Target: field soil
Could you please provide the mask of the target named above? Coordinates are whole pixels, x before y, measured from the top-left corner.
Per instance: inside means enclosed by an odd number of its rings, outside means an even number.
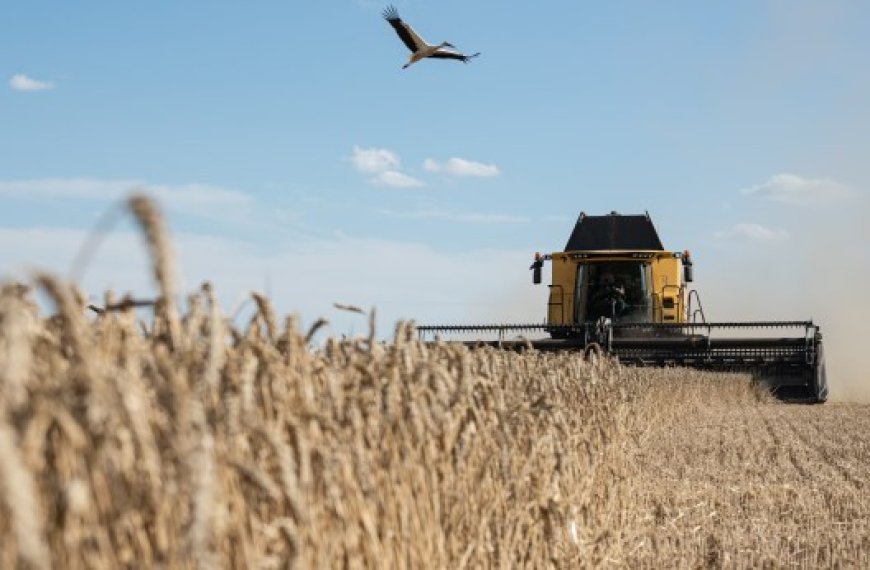
[[[790,405],[762,400],[750,405],[715,401],[715,392],[707,395],[705,405],[685,409],[678,404],[641,436],[633,455],[636,468],[632,493],[639,517],[636,522],[637,544],[628,559],[630,566],[738,567],[867,567],[870,559],[870,408],[865,404]]]

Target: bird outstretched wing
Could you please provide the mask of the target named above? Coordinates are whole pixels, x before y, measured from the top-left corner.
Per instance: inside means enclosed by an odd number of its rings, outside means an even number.
[[[412,52],[416,52],[421,48],[426,46],[427,44],[411,27],[400,18],[395,7],[390,4],[383,12],[383,16],[394,29],[402,41]]]
[[[471,59],[476,57],[480,55],[480,51],[471,55],[467,55],[457,52],[450,51],[444,50],[438,50],[430,56],[431,58],[448,59],[452,59],[461,61],[464,63],[466,63]]]

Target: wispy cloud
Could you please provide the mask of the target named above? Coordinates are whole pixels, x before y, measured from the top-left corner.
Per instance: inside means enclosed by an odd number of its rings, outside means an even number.
[[[375,174],[369,180],[372,184],[401,188],[421,187],[426,186],[424,182],[404,172],[398,154],[390,149],[373,147],[369,148],[354,146],[352,153],[348,159],[357,171],[366,174]],[[496,176],[500,173],[498,167],[493,164],[486,164],[457,157],[453,157],[442,163],[428,157],[424,162],[423,167],[426,171],[446,174],[451,176],[464,177],[491,177]]]
[[[545,215],[542,220],[544,222],[552,222],[556,223],[569,222],[573,222],[576,218],[568,216],[562,215]]]
[[[10,79],[9,84],[12,89],[19,91],[36,91],[49,90],[54,88],[54,84],[50,82],[37,80],[24,74],[16,74]]]
[[[425,186],[423,182],[401,172],[393,170],[388,170],[381,172],[371,180],[374,184],[398,188],[403,188],[420,187]]]
[[[383,148],[363,148],[355,146],[349,160],[359,172],[376,175],[368,180],[373,184],[398,188],[404,188],[421,187],[425,185],[423,182],[401,171],[401,163],[399,157],[394,151]]]
[[[332,303],[348,303],[366,308],[378,306],[379,331],[391,331],[396,319],[418,318],[422,323],[444,320],[456,322],[470,318],[488,320],[497,316],[522,322],[541,314],[546,302],[546,291],[530,286],[522,271],[518,279],[505,278],[528,266],[528,250],[469,249],[460,256],[408,240],[392,241],[353,236],[280,241],[265,249],[248,240],[201,234],[173,232],[181,290],[192,290],[205,280],[212,282],[228,313],[251,289],[281,293],[274,298],[277,312],[299,311],[308,320],[327,315],[340,333],[347,330],[341,321],[354,322],[355,315],[337,315]],[[64,273],[88,238],[88,231],[57,228],[0,228],[0,267],[4,276],[14,275],[26,279],[28,268],[35,266]],[[95,297],[108,288],[146,298],[154,293],[145,250],[138,233],[120,228],[103,241],[88,266],[81,286]],[[386,278],[378,268],[404,267]],[[467,273],[467,267],[474,267],[479,270]],[[455,278],[464,274],[461,284]],[[367,330],[365,321],[358,323]]]
[[[754,241],[767,242],[784,240],[789,238],[789,234],[786,230],[778,228],[771,228],[755,223],[739,223],[726,230],[715,232],[714,235],[717,239],[746,239]]]
[[[400,167],[400,161],[398,155],[394,152],[388,149],[380,148],[361,148],[355,145],[350,159],[356,169],[361,172],[366,173],[377,173],[389,170],[398,170]]]
[[[251,196],[242,192],[203,184],[189,184],[175,185],[153,184],[138,180],[107,180],[88,178],[48,178],[12,181],[0,181],[0,197],[35,200],[111,202],[121,199],[134,190],[145,192],[156,198],[171,210],[200,216],[219,211],[225,212],[248,206],[253,202]]]
[[[427,171],[436,172],[440,172],[455,176],[480,177],[492,177],[497,176],[500,172],[497,166],[493,164],[488,164],[472,161],[456,157],[448,159],[445,163],[440,163],[428,157],[424,162],[423,166]]]
[[[386,216],[397,218],[422,220],[425,219],[463,223],[484,224],[506,224],[527,223],[530,221],[528,218],[506,214],[500,214],[457,212],[433,209],[401,212],[387,209],[381,209],[376,212]]]
[[[854,192],[852,188],[847,185],[828,179],[819,178],[811,179],[792,174],[783,173],[773,176],[764,183],[742,189],[741,193],[746,195],[755,196],[768,200],[798,206],[829,206],[842,203],[852,196]]]

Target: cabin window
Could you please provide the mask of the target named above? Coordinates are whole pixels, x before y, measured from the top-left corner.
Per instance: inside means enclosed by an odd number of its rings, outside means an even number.
[[[651,320],[650,307],[650,297],[651,273],[649,263],[638,261],[603,261],[579,264],[578,268],[575,294],[576,304],[576,313],[575,317],[578,322],[595,321],[602,317],[606,317],[618,322],[639,322]]]

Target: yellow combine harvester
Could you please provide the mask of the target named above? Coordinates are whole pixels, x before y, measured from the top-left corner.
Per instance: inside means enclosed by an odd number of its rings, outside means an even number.
[[[497,340],[479,338],[461,341],[470,346],[488,345],[517,349],[531,346],[539,350],[587,350],[592,345],[630,365],[651,366],[673,365],[716,370],[749,372],[783,399],[824,402],[828,396],[821,331],[812,321],[707,322],[697,291],[688,288],[693,279],[693,265],[689,252],[665,251],[649,215],[620,215],[614,212],[604,216],[580,215],[564,251],[543,255],[536,253],[532,267],[534,284],[541,284],[544,262],[550,262],[552,270],[546,322],[542,324],[495,324],[418,326],[421,335],[461,334],[466,335],[498,334]],[[532,340],[524,339],[506,340],[506,336],[539,331],[547,332],[551,338]],[[796,331],[789,336],[772,336],[764,332],[778,333],[786,330]]]

